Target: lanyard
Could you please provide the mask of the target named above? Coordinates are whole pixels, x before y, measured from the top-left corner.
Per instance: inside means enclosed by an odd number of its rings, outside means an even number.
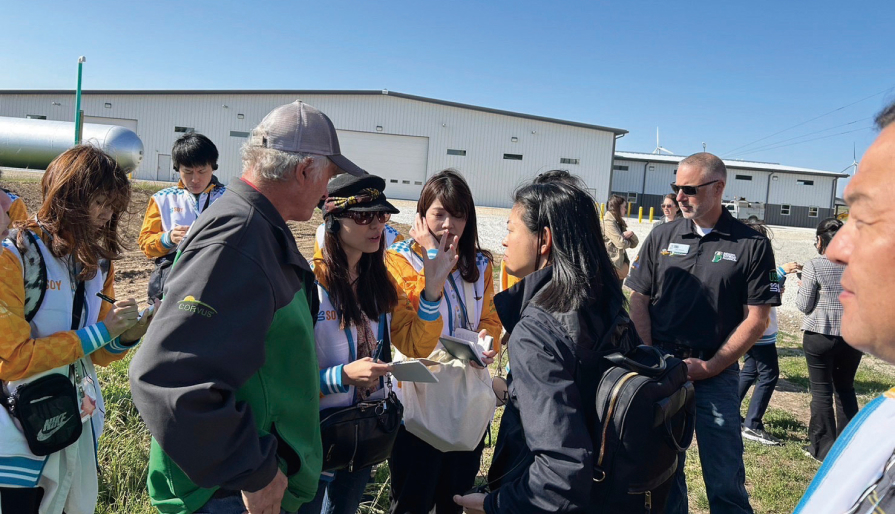
[[[468,330],[473,330],[469,319],[467,307],[464,301],[452,274],[447,277],[457,298],[460,308],[460,312],[464,326]],[[453,329],[453,323],[451,319],[451,326]],[[463,286],[465,293],[465,282]],[[448,299],[448,303],[450,307],[450,302]]]

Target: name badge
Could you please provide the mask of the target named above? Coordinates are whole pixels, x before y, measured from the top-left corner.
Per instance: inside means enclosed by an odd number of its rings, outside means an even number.
[[[671,243],[668,247],[668,251],[673,255],[685,255],[689,253],[690,245],[681,244],[677,243]]]

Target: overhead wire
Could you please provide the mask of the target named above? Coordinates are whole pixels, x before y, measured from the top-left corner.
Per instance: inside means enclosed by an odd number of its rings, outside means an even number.
[[[770,138],[790,130],[806,124],[849,107],[885,93],[895,90],[895,86],[892,86],[881,91],[846,105],[837,108],[803,122],[797,124],[746,144],[724,153],[723,155],[726,156],[730,155],[738,150],[748,147],[756,143]]]
[[[747,155],[753,153],[757,153],[796,145],[818,140],[824,139],[841,135],[873,129],[873,125],[858,129],[852,130],[819,137],[793,143],[778,145],[780,146],[774,146],[760,150],[749,151],[740,153],[737,155]]]
[[[783,143],[817,134],[838,128],[850,125],[874,118],[871,116],[830,127],[790,138],[778,141],[747,150],[746,152],[739,152],[735,154],[726,154],[731,157],[734,155],[742,155],[754,152]]]

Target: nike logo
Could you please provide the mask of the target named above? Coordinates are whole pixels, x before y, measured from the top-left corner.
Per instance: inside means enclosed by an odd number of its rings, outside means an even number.
[[[37,434],[36,439],[41,442],[45,441],[65,426],[65,424],[73,417],[69,416],[66,416],[66,412],[57,416],[47,420],[42,430]]]

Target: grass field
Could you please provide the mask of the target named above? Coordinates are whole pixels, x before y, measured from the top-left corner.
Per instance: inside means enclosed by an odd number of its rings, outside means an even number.
[[[781,383],[765,418],[768,431],[785,442],[782,446],[770,447],[746,441],[744,458],[747,476],[747,485],[756,513],[779,514],[791,512],[818,467],[818,463],[803,454],[801,446],[807,443],[807,420],[809,396],[807,389],[807,369],[797,337],[783,333],[779,346],[781,357]],[[100,445],[100,457],[102,470],[99,514],[149,514],[153,511],[149,504],[145,486],[149,436],[130,399],[127,377],[128,359],[100,371],[107,408],[106,430]],[[865,356],[858,373],[856,385],[862,405],[895,384],[895,369],[877,360]],[[698,453],[694,446],[688,454],[687,468],[691,513],[708,513],[708,506],[699,465]],[[362,504],[362,512],[369,513],[387,512],[388,496],[388,470],[382,465],[368,488],[369,499]],[[499,410],[492,429],[492,443],[485,451],[482,472],[487,470],[501,414]]]

